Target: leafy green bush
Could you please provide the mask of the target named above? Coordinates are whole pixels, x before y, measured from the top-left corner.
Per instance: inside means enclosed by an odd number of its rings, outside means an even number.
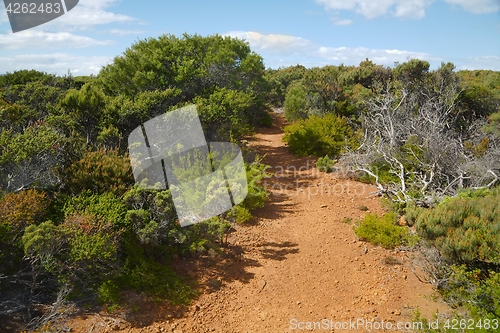
[[[320,171],[328,173],[333,171],[334,170],[334,166],[336,162],[337,161],[332,159],[327,155],[324,157],[319,157],[316,163],[316,166]]]
[[[261,163],[261,160],[258,156],[253,163],[249,164],[245,164],[246,168],[246,172],[248,188],[248,193],[246,199],[239,205],[249,210],[252,210],[258,208],[262,208],[268,198],[268,194],[265,187],[261,184],[263,179],[269,177],[269,175],[266,171],[269,167],[268,165]]]
[[[481,198],[494,193],[489,189],[487,188],[482,188],[480,189],[474,190],[468,189],[464,189],[460,190],[456,196],[452,197],[448,196],[439,202],[438,206],[443,206],[454,200],[458,198],[466,199],[477,198]]]
[[[0,201],[0,274],[4,274],[10,271],[15,271],[22,261],[21,259],[23,255],[21,238],[24,233],[26,227],[39,223],[44,220],[49,202],[46,193],[32,189],[15,193],[13,192],[6,194]]]
[[[488,319],[489,320],[495,319],[500,321],[500,272],[490,271],[482,271],[479,269],[469,269],[464,265],[457,265],[452,267],[453,272],[447,285],[442,292],[447,301],[456,306],[465,306],[469,311],[468,315],[475,319],[475,321]],[[490,329],[475,327],[475,332],[498,332],[491,326]]]
[[[152,253],[163,251],[165,246],[167,247],[174,246],[182,242],[183,238],[177,235],[182,232],[180,226],[176,223],[177,217],[170,190],[150,190],[142,188],[136,185],[125,194],[123,199],[129,209],[126,214],[126,221],[130,228],[129,232],[133,235],[140,244],[145,245],[147,250]]]
[[[64,208],[64,212],[67,217],[74,214],[87,215],[95,217],[96,223],[103,227],[112,227],[117,228],[125,226],[127,222],[126,218],[127,208],[125,204],[121,198],[110,192],[101,194],[97,194],[85,189],[78,195],[71,198],[67,201]]]
[[[288,87],[294,83],[302,79],[305,72],[306,72],[306,68],[301,65],[295,65],[297,66],[292,66],[275,70],[276,69],[266,69],[266,78],[268,82],[269,86],[268,87],[267,102],[274,106],[283,106],[284,100],[285,102],[285,97]]]
[[[69,193],[78,193],[85,190],[91,190],[99,193],[108,192],[112,192],[118,195],[123,194],[134,182],[129,157],[120,155],[117,149],[111,150],[100,149],[95,151],[86,151],[81,159],[74,162],[69,166],[61,171],[61,175],[63,179],[65,191]]]
[[[251,123],[254,119],[250,118],[252,113],[253,101],[252,97],[249,93],[223,88],[215,90],[208,98],[195,98],[194,101],[197,105],[197,107],[207,140],[211,141],[212,139],[233,141],[238,140],[244,135],[249,133],[252,128]]]
[[[306,101],[307,96],[304,88],[301,83],[296,83],[289,87],[288,91],[285,98],[284,105],[285,113],[284,111],[285,118],[289,121],[295,121],[306,118],[308,114],[306,107],[307,102]]]
[[[234,206],[227,214],[227,218],[228,218],[239,224],[245,223],[246,222],[252,219],[252,215],[248,209],[244,207],[240,206]]]
[[[282,140],[288,143],[290,151],[295,154],[301,156],[306,156],[310,155],[317,156],[337,156],[344,151],[346,147],[354,148],[358,145],[356,136],[346,120],[333,114],[328,114],[323,117],[312,116],[306,119],[285,127],[285,134]]]
[[[488,263],[500,263],[500,242],[498,236],[500,232],[500,210],[498,210],[498,203],[500,199],[500,190],[496,189],[489,195],[487,191],[474,194],[466,191],[455,198],[446,200],[433,209],[421,211],[416,220],[416,225],[419,235],[433,241],[438,249],[452,260],[464,263],[472,263],[478,261]]]
[[[110,312],[118,306],[122,300],[121,298],[119,286],[111,280],[109,280],[102,283],[98,290],[98,297],[100,302],[107,304],[108,308]]]
[[[120,290],[133,290],[141,292],[158,300],[168,300],[175,304],[187,304],[195,295],[195,291],[186,282],[182,280],[168,264],[161,263],[148,255],[145,250],[142,244],[132,237],[124,240],[123,245],[127,258],[122,271],[117,274],[111,279],[110,283],[118,286]]]
[[[401,227],[395,225],[398,216],[394,213],[388,213],[380,217],[374,214],[369,214],[364,217],[360,224],[355,230],[356,235],[361,239],[376,245],[379,245],[385,248],[393,248],[404,243],[410,243],[415,240],[411,237],[407,228]]]
[[[129,269],[122,277],[120,281],[122,288],[145,292],[145,293],[158,299],[166,299],[175,304],[185,304],[189,303],[195,294],[194,290],[190,287],[173,271],[171,267],[144,257],[135,267]]]
[[[271,127],[272,125],[272,118],[270,113],[269,112],[265,112],[259,120],[259,125],[265,127]]]

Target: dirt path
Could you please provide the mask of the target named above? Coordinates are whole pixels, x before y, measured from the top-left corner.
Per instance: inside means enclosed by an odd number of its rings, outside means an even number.
[[[345,222],[347,217],[355,223],[368,213],[384,213],[378,198],[371,195],[375,187],[317,172],[312,159],[298,158],[290,154],[281,140],[283,121],[281,115],[275,115],[275,126],[263,129],[249,141],[248,145],[265,157],[263,161],[272,166],[273,177],[268,180],[272,194],[266,207],[256,212],[256,221],[248,226],[240,226],[229,237],[229,245],[222,254],[199,260],[176,260],[177,271],[198,280],[204,291],[189,309],[157,309],[146,303],[137,313],[124,319],[94,318],[78,325],[85,332],[96,331],[123,330],[133,332],[195,332],[288,332],[306,330],[308,323],[320,322],[321,326],[313,331],[335,332],[342,331],[365,331],[368,327],[363,321],[371,322],[374,328],[393,323],[395,329],[396,323],[411,321],[414,309],[419,308],[424,317],[431,318],[433,313],[449,310],[444,303],[432,301],[433,291],[431,285],[420,282],[411,271],[409,253],[386,250],[357,240],[351,224]],[[351,321],[359,323],[356,329],[330,329]],[[359,210],[360,206],[366,206],[368,211]]]

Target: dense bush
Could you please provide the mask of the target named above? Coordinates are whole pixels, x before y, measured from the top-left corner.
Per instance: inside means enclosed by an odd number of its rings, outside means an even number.
[[[4,196],[0,201],[0,274],[12,273],[11,270],[18,269],[22,261],[23,253],[21,239],[25,228],[31,225],[42,222],[50,202],[45,193],[33,189],[31,190],[21,191],[17,193],[10,193]]]
[[[446,300],[455,306],[465,306],[468,311],[468,317],[473,318],[475,322],[482,322],[483,327],[474,327],[474,332],[497,332],[499,328],[492,325],[483,326],[486,321],[497,320],[497,324],[500,319],[500,273],[490,270],[471,269],[463,265],[454,265],[452,271],[453,271],[448,283],[442,292]]]
[[[498,209],[498,204],[500,197],[500,189],[463,190],[454,197],[448,197],[441,201],[436,207],[428,209],[411,207],[407,209],[407,221],[411,224],[415,224],[418,234],[425,238],[430,239],[451,265],[451,275],[445,278],[446,283],[441,286],[440,291],[448,302],[455,306],[464,306],[468,311],[466,315],[458,319],[466,320],[471,318],[483,326],[474,326],[474,332],[494,332],[498,331],[492,326],[483,324],[492,320],[500,320],[500,243],[498,235],[500,231],[500,217]]]
[[[408,228],[398,226],[396,225],[397,215],[394,213],[388,213],[380,217],[374,214],[370,214],[366,215],[355,230],[356,235],[361,239],[386,248],[393,248],[402,244],[413,244],[416,240],[410,236]]]
[[[289,121],[295,121],[300,120],[306,118],[309,114],[307,109],[306,92],[302,84],[298,83],[291,86],[286,94],[286,98],[284,104],[284,112],[285,118]]]
[[[243,92],[223,88],[215,91],[211,94],[209,98],[195,98],[200,119],[204,127],[204,132],[208,141],[236,141],[244,135],[249,134],[253,120],[251,117],[253,105],[253,100],[250,94]]]
[[[310,155],[319,156],[337,156],[348,148],[354,148],[358,145],[357,141],[357,137],[354,132],[345,119],[332,114],[329,114],[323,117],[312,116],[308,119],[302,120],[285,127],[285,133],[283,140],[288,143],[290,151],[300,156],[306,156]]]
[[[270,176],[266,171],[269,167],[268,165],[261,163],[261,158],[257,157],[254,162],[249,164],[245,164],[246,168],[246,172],[248,187],[248,193],[246,199],[239,205],[250,210],[263,207],[268,197],[266,189],[262,183],[262,180]]]
[[[80,159],[75,161],[70,165],[60,171],[64,185],[64,191],[67,193],[78,193],[85,190],[91,190],[98,193],[112,192],[118,195],[122,194],[132,185],[134,181],[128,156],[119,154],[117,149],[111,150],[99,149],[95,151],[86,151]]]
[[[88,190],[84,190],[77,195],[70,198],[66,201],[63,210],[66,218],[75,214],[93,216],[95,227],[112,228],[116,230],[127,227],[126,218],[127,208],[122,199],[122,198],[110,192],[99,194]]]
[[[291,66],[292,67],[281,68],[277,70],[271,69],[266,69],[266,79],[269,84],[269,90],[267,96],[267,100],[271,105],[279,107],[283,106],[288,89],[293,83],[298,81],[302,79],[307,68],[301,65]]]
[[[416,218],[416,225],[418,234],[433,241],[440,251],[454,261],[465,263],[482,262],[500,264],[500,244],[498,236],[500,231],[500,212],[497,207],[500,199],[500,190],[496,189],[490,193],[482,191],[475,194],[467,191],[456,198],[446,200],[433,209],[422,211]]]

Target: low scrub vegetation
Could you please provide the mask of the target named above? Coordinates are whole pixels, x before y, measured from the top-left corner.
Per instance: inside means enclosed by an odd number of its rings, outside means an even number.
[[[500,223],[500,218],[498,210],[498,202],[500,202],[500,188],[495,188],[491,190],[486,189],[461,191],[456,197],[447,197],[434,208],[407,208],[407,221],[415,226],[419,235],[432,243],[442,255],[445,261],[428,273],[432,274],[439,270],[445,273],[439,277],[438,288],[448,302],[454,306],[463,306],[468,310],[467,314],[459,319],[473,320],[477,322],[500,320],[500,243],[499,239]],[[475,327],[473,331],[482,332],[497,332],[493,325]]]
[[[66,313],[65,309],[82,306],[91,309],[99,304],[111,311],[125,305],[125,293],[140,293],[157,300],[163,300],[175,304],[188,304],[196,294],[194,284],[177,275],[171,265],[172,257],[190,257],[219,252],[232,225],[249,221],[255,208],[263,206],[268,195],[261,185],[267,167],[246,153],[244,157],[249,187],[246,199],[230,211],[189,227],[180,228],[170,189],[145,189],[135,185],[127,149],[128,134],[149,119],[189,104],[196,105],[207,141],[238,142],[260,124],[268,126],[271,120],[265,100],[267,86],[262,58],[251,51],[247,43],[230,37],[185,35],[179,38],[171,35],[137,41],[94,77],[60,77],[35,71],[21,71],[0,75],[0,331],[7,320],[29,329],[42,328]]]
[[[317,163],[316,161],[316,166],[320,171],[328,173],[333,171],[334,170],[334,166],[336,162],[336,160],[331,159],[327,154],[326,156],[318,158]]]
[[[500,244],[499,240],[500,226],[500,212],[498,208],[500,200],[499,189],[492,191],[481,191],[478,195],[470,191],[455,198],[446,200],[433,209],[421,210],[415,218],[415,225],[418,231],[419,235],[433,241],[436,247],[445,255],[454,261],[469,264],[477,262],[481,262],[500,265]]]
[[[326,155],[337,156],[349,149],[354,149],[357,145],[357,138],[353,130],[348,124],[346,119],[333,114],[329,114],[323,117],[313,116],[297,122],[285,127],[285,134],[283,138],[284,142],[288,143],[290,151],[299,156],[320,156],[322,157]]]
[[[373,244],[381,246],[385,248],[392,248],[404,244],[413,244],[415,241],[415,237],[410,235],[409,228],[398,226],[396,225],[397,217],[396,213],[387,213],[380,217],[374,214],[369,214],[364,217],[355,229],[355,233],[361,240],[365,240]]]

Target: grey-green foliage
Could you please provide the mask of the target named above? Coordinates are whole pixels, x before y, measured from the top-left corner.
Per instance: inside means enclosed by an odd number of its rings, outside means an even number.
[[[492,191],[481,190],[477,193],[468,191],[460,193],[458,197],[445,200],[433,209],[419,211],[417,216],[413,217],[418,233],[423,237],[432,240],[440,251],[453,261],[470,264],[476,262],[492,263],[496,264],[500,263],[500,244],[498,236],[500,229],[500,215],[497,209],[500,195],[500,191],[496,189]]]

